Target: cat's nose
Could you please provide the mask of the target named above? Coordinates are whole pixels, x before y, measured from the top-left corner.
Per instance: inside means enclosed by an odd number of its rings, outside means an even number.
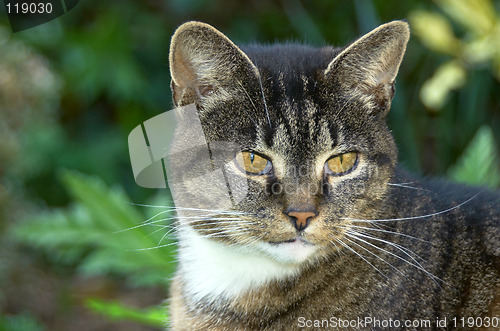
[[[297,211],[293,210],[286,213],[289,217],[291,219],[292,223],[297,230],[300,231],[304,230],[309,224],[310,222],[313,217],[317,216],[317,214],[313,212],[309,211]]]

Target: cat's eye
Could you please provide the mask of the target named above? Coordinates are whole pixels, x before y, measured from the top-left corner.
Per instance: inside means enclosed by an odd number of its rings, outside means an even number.
[[[335,175],[337,176],[346,174],[355,169],[357,165],[358,161],[358,153],[354,152],[350,152],[342,154],[330,158],[325,164],[325,171],[329,174]]]
[[[269,173],[272,167],[272,163],[264,157],[258,154],[254,153],[250,151],[243,151],[238,153],[235,160],[238,168],[248,174],[253,175],[263,175]]]

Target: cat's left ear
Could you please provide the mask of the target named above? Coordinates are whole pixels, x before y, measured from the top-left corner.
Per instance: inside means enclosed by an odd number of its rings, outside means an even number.
[[[380,112],[385,113],[390,109],[391,101],[395,91],[394,84],[409,38],[410,31],[407,23],[403,21],[393,21],[380,26],[358,39],[339,54],[335,58],[328,66],[324,73],[328,81],[337,83],[342,90],[353,98],[357,98],[366,105],[370,112]]]
[[[247,82],[256,81],[259,74],[257,69],[245,53],[223,34],[208,24],[193,21],[185,23],[178,28],[172,37],[169,60],[172,79],[171,85],[174,102],[176,106],[180,106],[194,103],[201,105],[213,96],[224,98],[231,94],[231,89],[240,88],[239,84]]]

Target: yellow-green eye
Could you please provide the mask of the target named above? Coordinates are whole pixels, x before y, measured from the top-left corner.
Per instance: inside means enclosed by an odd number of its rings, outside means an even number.
[[[358,158],[358,153],[354,152],[350,152],[339,155],[333,157],[328,160],[325,165],[325,170],[329,173],[335,175],[341,175],[345,174],[354,169],[357,164]]]
[[[271,168],[271,162],[267,159],[259,155],[249,151],[243,151],[238,153],[236,157],[236,163],[240,169],[244,171],[248,174],[257,175],[261,175],[267,173]]]

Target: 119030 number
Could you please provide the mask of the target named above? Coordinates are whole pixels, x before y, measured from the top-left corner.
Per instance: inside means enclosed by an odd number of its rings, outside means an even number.
[[[9,3],[6,4],[8,14],[48,14],[52,13],[53,8],[51,2],[47,3],[16,3],[12,5]]]
[[[452,318],[452,324],[454,328],[491,328],[489,327],[496,328],[500,327],[500,317],[475,317],[477,318],[471,317],[464,317],[458,318],[454,317],[456,318]]]

